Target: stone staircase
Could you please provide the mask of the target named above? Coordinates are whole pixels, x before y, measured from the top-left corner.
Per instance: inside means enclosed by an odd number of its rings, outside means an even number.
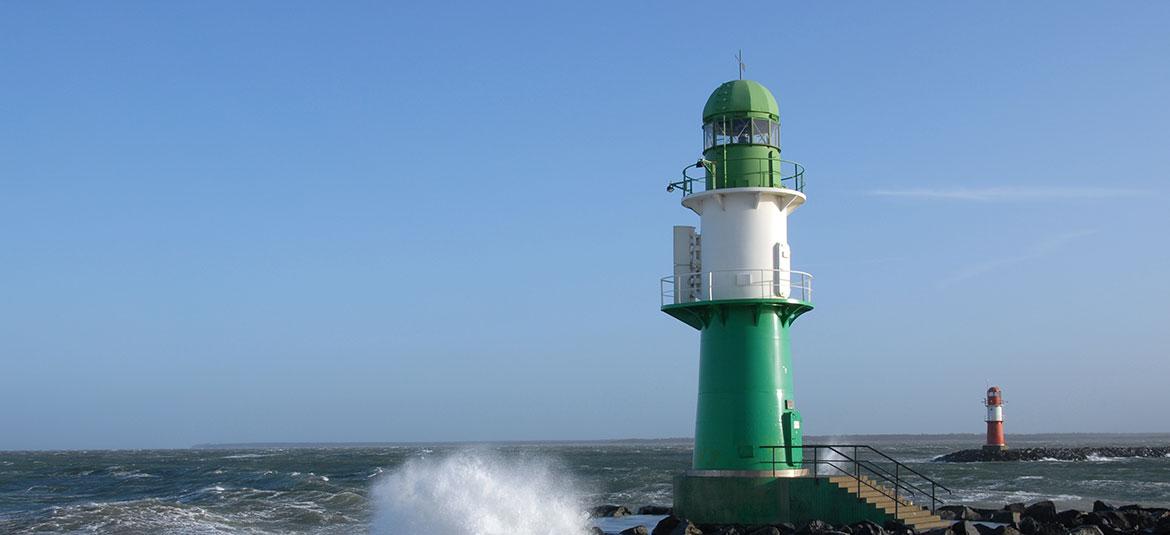
[[[907,500],[899,499],[896,506],[892,497],[897,495],[887,487],[863,475],[860,482],[852,476],[836,476],[828,478],[832,483],[872,505],[883,512],[920,532],[952,525],[951,521],[943,520],[938,516],[931,513],[929,509],[913,504]]]

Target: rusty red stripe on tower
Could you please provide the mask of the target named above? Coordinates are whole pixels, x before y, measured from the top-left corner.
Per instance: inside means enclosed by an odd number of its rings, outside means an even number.
[[[997,387],[992,387],[988,389],[985,404],[987,408],[987,441],[983,449],[1003,450],[1007,448],[1004,437],[1003,424],[1003,410],[1002,391]]]

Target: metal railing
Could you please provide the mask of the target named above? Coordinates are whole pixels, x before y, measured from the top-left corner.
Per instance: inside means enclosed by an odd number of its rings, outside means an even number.
[[[805,183],[803,176],[805,169],[801,164],[788,160],[759,157],[728,159],[723,160],[722,165],[736,164],[736,177],[759,177],[756,182],[766,187],[788,188],[802,193]],[[681,190],[684,197],[707,190],[706,186],[709,175],[714,182],[713,189],[728,188],[726,173],[721,177],[716,171],[718,163],[702,159],[695,164],[683,168],[681,180],[668,184],[667,191],[672,193],[676,188]],[[701,168],[705,170],[704,176],[689,176],[687,170]]]
[[[952,494],[950,489],[869,445],[802,445],[798,446],[759,446],[772,451],[771,468],[775,476],[777,463],[789,464],[784,460],[776,460],[776,448],[798,448],[802,450],[802,466],[812,464],[812,475],[841,475],[851,477],[856,484],[859,496],[863,485],[893,500],[896,518],[900,506],[912,505],[914,498],[924,499],[929,495],[930,511],[934,513],[939,502],[936,495],[938,488]],[[803,452],[812,449],[812,461]],[[881,483],[889,484],[888,488]]]
[[[763,269],[743,269],[741,270],[723,270],[687,273],[665,277],[660,280],[661,305],[728,299],[773,298],[790,299],[811,302],[811,274],[799,271]]]

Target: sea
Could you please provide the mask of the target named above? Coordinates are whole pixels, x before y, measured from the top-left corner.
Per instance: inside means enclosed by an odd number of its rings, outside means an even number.
[[[323,445],[239,445],[160,450],[66,451],[0,451],[0,534],[203,534],[584,535],[590,523],[612,533],[640,523],[652,529],[661,516],[634,515],[619,519],[589,519],[586,510],[600,504],[624,505],[634,511],[645,505],[671,505],[671,477],[691,466],[690,440],[633,440],[629,441],[469,444]],[[1052,500],[1061,508],[1091,509],[1094,499],[1111,503],[1170,507],[1170,458],[1093,458],[1086,462],[1050,461],[951,464],[932,461],[941,454],[980,446],[981,435],[903,435],[877,436],[805,437],[806,444],[869,444],[951,490],[937,492],[943,503],[998,507],[1007,503]],[[1170,444],[1170,434],[1126,435],[1079,434],[1008,436],[1012,447],[1159,446]]]

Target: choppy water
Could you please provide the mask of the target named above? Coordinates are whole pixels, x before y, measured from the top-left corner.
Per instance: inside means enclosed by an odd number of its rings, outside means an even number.
[[[684,441],[627,444],[528,444],[522,445],[291,449],[221,449],[46,452],[0,452],[0,533],[201,534],[324,534],[533,535],[581,533],[585,508],[602,502],[636,506],[671,503],[671,476],[690,467],[690,444]],[[954,490],[954,496],[942,496],[949,502],[1000,506],[1008,502],[1053,499],[1062,507],[1089,508],[1095,498],[1111,502],[1170,506],[1170,459],[1105,459],[1088,462],[1035,462],[950,464],[929,462],[937,455],[978,445],[979,437],[916,436],[912,437],[818,437],[808,443],[870,443]],[[1014,446],[1170,445],[1170,435],[1056,435],[1008,438]]]

